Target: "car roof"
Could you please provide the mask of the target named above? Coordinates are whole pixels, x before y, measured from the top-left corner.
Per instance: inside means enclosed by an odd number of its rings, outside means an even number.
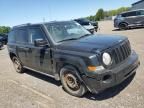
[[[120,14],[124,14],[130,12],[139,11],[143,10],[144,12],[144,9],[135,9],[137,10],[132,10],[120,13]]]
[[[25,27],[38,26],[48,24],[61,23],[67,22],[71,22],[72,20],[68,21],[53,21],[49,22],[37,23],[34,24],[30,23],[18,25],[13,27],[12,29],[24,28]]]

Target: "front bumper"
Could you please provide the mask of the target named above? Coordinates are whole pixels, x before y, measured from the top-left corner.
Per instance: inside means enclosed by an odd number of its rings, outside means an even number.
[[[82,76],[84,77],[82,77],[85,84],[89,90],[89,91],[93,93],[97,93],[106,89],[114,86],[119,84],[125,80],[129,77],[136,72],[137,69],[140,64],[139,60],[138,59],[138,55],[133,51],[131,55],[124,61],[123,62],[112,69],[110,70],[105,69],[103,72],[97,73],[94,75],[97,77],[93,78],[89,77],[85,75]]]

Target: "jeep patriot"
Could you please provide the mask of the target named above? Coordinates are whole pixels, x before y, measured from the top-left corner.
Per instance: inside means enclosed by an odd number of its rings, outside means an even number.
[[[26,24],[13,27],[8,36],[8,47],[9,55],[14,65],[16,72],[20,73],[24,72],[25,69],[29,69],[42,74],[47,75],[61,81],[63,88],[71,95],[79,97],[84,95],[88,91],[94,93],[98,93],[106,89],[114,86],[119,84],[129,77],[135,73],[140,63],[138,59],[138,56],[135,51],[131,49],[130,43],[127,37],[121,36],[104,35],[92,34],[76,22],[72,21],[62,21],[58,22],[57,21],[53,22],[36,24]]]

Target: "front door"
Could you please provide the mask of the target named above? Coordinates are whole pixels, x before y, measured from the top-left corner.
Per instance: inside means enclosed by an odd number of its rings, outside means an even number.
[[[134,25],[136,23],[137,15],[136,11],[134,11],[126,13],[125,21],[128,22],[129,25]]]
[[[44,31],[42,31],[44,30],[40,28],[42,27],[30,27],[32,28],[28,28],[29,40],[30,49],[31,51],[29,53],[29,58],[31,59],[31,63],[30,67],[38,71],[44,72],[48,74],[52,74],[51,75],[53,74],[52,71],[51,57],[50,55],[51,51],[50,53],[51,48],[49,46],[45,46],[41,47],[37,46],[34,45],[34,41],[37,39],[42,39],[47,41],[48,42],[47,38]]]

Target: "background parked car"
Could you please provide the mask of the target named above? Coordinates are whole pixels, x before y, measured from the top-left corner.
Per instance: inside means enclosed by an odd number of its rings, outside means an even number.
[[[0,37],[0,51],[3,47],[3,42],[1,41],[2,37]]]
[[[131,27],[144,26],[144,11],[142,8],[141,10],[137,10],[125,12],[118,15],[117,16],[114,20],[114,27],[121,29],[127,29]]]
[[[90,21],[91,25],[93,25],[95,29],[96,33],[98,30],[98,22],[94,21]]]
[[[8,36],[5,34],[0,34],[0,41],[4,44],[6,45],[8,40]]]
[[[81,25],[93,34],[95,32],[95,28],[92,24],[92,22],[86,19],[82,18],[78,19],[73,20],[75,21]],[[94,23],[93,22],[93,24],[94,24]],[[95,25],[96,25],[96,24],[95,23]],[[96,31],[97,31],[97,30],[96,29]]]

